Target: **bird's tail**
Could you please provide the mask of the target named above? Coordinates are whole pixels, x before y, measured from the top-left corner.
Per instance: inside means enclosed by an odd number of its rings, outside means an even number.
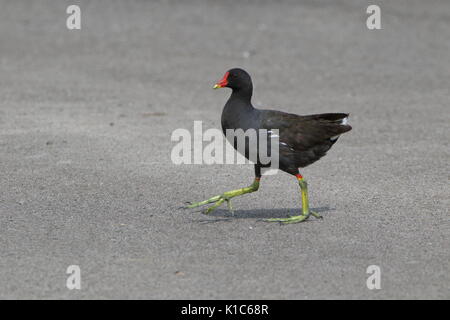
[[[347,113],[326,113],[322,114],[309,115],[306,117],[312,120],[317,121],[322,124],[323,128],[328,132],[329,138],[332,143],[336,142],[340,135],[351,130],[353,128],[348,124],[348,120],[349,114]]]

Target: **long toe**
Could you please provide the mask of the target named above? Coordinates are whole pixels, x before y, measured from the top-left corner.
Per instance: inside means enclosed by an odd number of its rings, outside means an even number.
[[[301,215],[297,216],[293,216],[286,218],[272,218],[264,220],[264,221],[271,222],[278,222],[284,224],[289,224],[302,222],[306,220],[310,216],[306,215]]]
[[[323,219],[323,216],[322,216],[316,212],[310,211],[310,214],[316,218],[319,219]]]
[[[215,204],[203,211],[203,214],[208,215],[210,213],[222,204],[225,200],[224,198],[220,198]]]

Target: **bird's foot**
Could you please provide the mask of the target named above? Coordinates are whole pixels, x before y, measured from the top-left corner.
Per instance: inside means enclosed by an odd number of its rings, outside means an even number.
[[[208,199],[204,201],[196,202],[188,205],[187,208],[195,208],[206,204],[213,203],[215,203],[213,205],[206,209],[201,212],[204,214],[208,214],[223,204],[223,202],[227,202],[227,205],[230,212],[233,213],[233,209],[231,203],[231,199],[224,193],[225,194],[215,196]]]
[[[266,219],[263,221],[272,222],[279,222],[283,224],[289,224],[302,222],[308,219],[310,215],[311,215],[318,219],[322,219],[323,217],[317,213],[312,211],[309,211],[309,213],[304,214],[296,216],[291,216],[287,218],[274,218]]]
[[[319,219],[323,219],[323,216],[322,216],[316,212],[312,211],[310,211],[310,214],[316,218]]]
[[[309,215],[300,215],[296,216],[291,216],[287,218],[274,218],[266,219],[263,221],[272,222],[278,222],[284,224],[289,224],[302,222],[308,219],[309,217]]]
[[[210,213],[225,202],[227,202],[228,209],[233,215],[233,209],[231,203],[231,198],[256,191],[258,190],[259,186],[259,179],[255,179],[255,180],[251,186],[243,188],[225,192],[223,194],[212,197],[206,200],[189,204],[186,208],[194,208],[211,203],[215,203],[212,206],[203,211],[204,214],[208,214]]]

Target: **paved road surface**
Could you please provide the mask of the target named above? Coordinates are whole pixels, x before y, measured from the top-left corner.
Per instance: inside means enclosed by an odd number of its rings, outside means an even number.
[[[449,241],[449,171],[450,3],[446,1],[375,1],[381,6],[382,30],[370,31],[365,27],[367,1],[287,1],[280,4],[264,1],[81,1],[82,31],[68,31],[65,26],[67,3],[60,1],[1,1],[0,21],[0,298],[188,298],[192,299],[221,298],[307,299],[320,298],[450,298]],[[251,73],[255,81],[254,103],[258,106],[275,108],[295,113],[350,112],[354,130],[342,137],[325,158],[301,172],[310,181],[311,205],[324,215],[322,222],[312,219],[302,224],[282,226],[261,221],[268,217],[282,217],[299,212],[300,200],[296,181],[286,174],[264,178],[259,192],[235,200],[236,215],[232,217],[223,207],[209,217],[179,208],[185,201],[200,200],[227,190],[248,185],[253,179],[253,169],[247,165],[173,165],[170,159],[172,131],[178,128],[193,129],[193,120],[203,120],[204,129],[220,127],[220,111],[230,92],[210,88],[230,67],[241,66]],[[83,289],[70,291],[65,287],[67,266],[80,265]],[[381,266],[381,290],[367,290],[368,265]]]

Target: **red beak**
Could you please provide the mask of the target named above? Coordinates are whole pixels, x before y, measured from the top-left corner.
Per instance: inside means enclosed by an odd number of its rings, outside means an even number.
[[[214,85],[213,89],[221,88],[226,86],[228,85],[228,81],[227,79],[229,75],[229,72],[226,72],[223,78],[218,82]]]

